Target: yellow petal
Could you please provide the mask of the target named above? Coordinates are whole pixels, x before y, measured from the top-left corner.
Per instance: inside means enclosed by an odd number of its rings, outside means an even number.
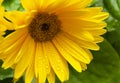
[[[0,24],[0,32],[4,32],[6,30],[6,26],[2,24]]]
[[[13,24],[9,22],[4,19],[2,19],[0,27],[1,27],[1,30],[2,28],[5,32],[6,29],[11,30],[15,29],[14,28],[14,25]]]
[[[90,3],[91,3],[92,0],[60,0],[65,2],[61,3],[57,4],[57,6],[53,7],[57,9],[54,9],[57,13],[71,10],[79,10],[85,7]],[[55,1],[57,2],[59,0]]]
[[[5,50],[7,49],[5,48],[8,48],[12,45],[21,37],[26,33],[26,29],[20,29],[10,34],[6,37],[4,39],[0,44],[0,51]],[[7,41],[6,42],[6,40],[7,40]]]
[[[5,70],[6,69],[10,67],[14,64],[14,60],[16,55],[19,50],[20,49],[15,49],[15,52],[10,53],[12,54],[7,55],[8,57],[4,59],[4,62],[2,66]],[[1,56],[6,56],[4,55],[3,55]]]
[[[48,0],[50,1],[46,0],[36,0],[36,3],[39,10],[37,11],[39,11],[43,10],[48,11],[48,10],[50,7],[48,9],[48,7],[50,4],[55,5],[53,3],[57,1],[55,0]]]
[[[33,81],[34,75],[34,68],[33,63],[30,64],[32,65],[28,67],[26,71],[25,82],[26,83],[31,83],[32,79]]]
[[[70,30],[72,31],[64,31],[71,35],[79,39],[90,41],[94,41],[94,36],[93,38],[92,34],[87,31],[84,31],[80,30],[82,31],[75,30],[77,31],[72,30],[74,31]]]
[[[22,46],[23,48],[20,49],[26,48],[24,49],[24,52],[21,51],[21,54],[20,54],[21,57],[20,60],[17,63],[16,67],[15,67],[15,74],[14,74],[14,77],[16,79],[20,78],[22,75],[24,73],[25,69],[28,67],[29,64],[30,64],[31,60],[32,60],[33,56],[35,56],[33,55],[35,49],[34,49],[34,46],[35,46],[34,40],[29,36],[26,38],[26,40],[25,40],[24,45]],[[29,57],[29,58],[28,57]],[[28,58],[28,59],[27,58]],[[27,59],[27,60],[26,60]]]
[[[81,66],[78,60],[77,60],[73,57],[71,56],[73,55],[71,55],[63,49],[65,48],[63,46],[62,48],[63,44],[62,46],[58,43],[58,40],[57,42],[55,38],[54,37],[53,42],[54,44],[60,53],[72,66],[74,68],[79,72],[83,71],[82,70]]]
[[[34,77],[35,72],[34,71],[34,63],[35,65],[34,60],[34,54],[33,57],[30,63],[29,64],[28,68],[26,69],[25,82],[26,83],[31,83],[31,82]],[[35,45],[34,47],[34,51],[35,51]],[[36,52],[34,52],[34,53],[35,53]]]
[[[83,8],[89,5],[92,1],[93,0],[70,0],[70,2],[69,6],[71,7],[75,7],[76,10],[78,7],[78,9]]]
[[[62,57],[61,56],[57,51],[51,42],[45,42],[43,47],[44,47],[45,52],[46,50],[46,55],[48,56],[50,63],[54,71],[58,77],[62,82],[66,80],[68,80],[69,74],[68,66],[64,58]]]
[[[0,0],[0,5],[3,1],[4,0]]]
[[[37,43],[36,49],[35,62],[35,73],[37,78],[38,76],[38,79],[39,83],[45,83],[48,73],[50,73],[50,66],[48,60],[48,55],[47,57],[46,53],[43,48],[42,43]]]
[[[21,2],[23,6],[25,9],[26,10],[28,11],[33,10],[37,10],[37,6],[36,1],[38,0],[21,0]],[[42,0],[40,0],[40,1],[41,1]]]
[[[99,43],[103,41],[105,39],[103,37],[99,36],[93,36],[95,37],[95,41],[93,42],[98,43]]]
[[[86,53],[88,53],[90,60],[94,59],[93,58],[93,56],[91,52],[90,51],[90,50],[83,48]]]
[[[107,18],[108,18],[109,14],[110,13],[102,12],[100,13],[99,13],[92,17],[93,18],[99,20],[103,20]]]
[[[68,3],[69,5],[69,1],[67,0],[56,0],[58,1],[54,0],[50,0],[49,4],[46,6],[46,11],[47,11],[51,13],[57,12],[55,13],[59,12],[60,9],[63,9],[64,11],[65,6],[66,8]],[[47,1],[47,3],[48,3],[48,2]],[[45,4],[44,3],[44,5],[45,5]]]
[[[25,12],[15,11],[11,11],[13,12],[7,12],[5,13],[5,17],[11,21],[14,25],[14,28],[20,28],[17,26],[24,26],[28,24],[30,22],[26,22],[28,18],[29,16],[30,18],[30,14],[29,14]],[[29,11],[29,13],[30,13],[30,12]],[[16,18],[17,18],[17,19],[16,20]]]
[[[100,29],[96,30],[89,30],[89,32],[95,36],[101,35],[105,34],[107,30],[105,29]]]
[[[53,70],[51,68],[51,70],[47,77],[49,83],[55,83],[55,74]]]
[[[99,46],[93,41],[94,42],[82,40],[75,37],[66,33],[63,34],[71,40],[75,42],[80,46],[84,48],[90,49],[93,50],[99,50]]]
[[[78,60],[80,60],[82,62],[86,63],[90,63],[91,60],[90,59],[87,53],[77,44],[66,37],[64,35],[60,34],[60,35],[56,37],[56,38],[59,43],[60,44],[64,46],[64,50],[68,52],[70,55],[71,53],[71,57],[72,56]]]
[[[6,48],[5,52],[4,50],[4,55],[1,54],[0,57],[1,59],[1,56],[5,56],[3,57],[4,59],[4,64],[2,65],[5,69],[13,65],[14,63],[15,58],[16,60],[16,55],[17,55],[22,45],[25,38],[26,38],[26,34],[23,34],[25,35],[17,40],[19,41],[17,41],[8,48]],[[15,52],[14,53],[14,51],[15,51]]]
[[[67,19],[60,19],[62,22],[62,26],[65,26],[63,27],[62,28],[62,29],[67,31],[67,30],[71,29],[69,30],[79,30],[77,31],[84,30],[94,30],[101,29],[107,26],[105,22],[102,22],[98,20],[95,20],[91,19],[93,20],[89,19],[77,19],[73,18],[75,19],[71,18],[73,19],[69,18],[65,18]]]
[[[2,11],[0,12],[0,16],[3,16],[5,11],[5,8],[1,6],[0,6],[0,11]],[[1,4],[0,4],[1,5]]]
[[[28,34],[27,36],[24,40],[26,41],[23,41],[23,43],[20,47],[20,49],[15,58],[14,63],[18,63],[19,61],[25,53],[26,52],[28,48],[26,46],[28,42],[28,40],[26,40],[28,38]]]
[[[82,66],[82,70],[86,70],[87,69],[87,65],[84,63],[80,62],[81,66]]]
[[[90,19],[90,18],[95,16],[100,13],[101,13],[102,9],[101,7],[93,7],[91,8],[84,8],[79,10],[75,10],[63,11],[65,12],[59,11],[61,12],[57,13],[60,19],[61,18],[85,18]]]
[[[4,37],[3,36],[0,36],[0,41],[4,39]],[[1,35],[1,32],[0,34]]]

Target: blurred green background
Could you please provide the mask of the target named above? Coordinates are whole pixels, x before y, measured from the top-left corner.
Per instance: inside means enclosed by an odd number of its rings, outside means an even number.
[[[99,44],[101,48],[101,50],[99,51],[92,51],[94,58],[92,62],[88,65],[88,69],[87,70],[80,73],[76,72],[70,65],[70,76],[69,80],[64,83],[120,83],[120,48],[120,0],[93,0],[93,4],[92,2],[89,6],[93,7],[97,6],[96,7],[102,6],[103,7],[103,11],[109,12],[110,14],[109,18],[105,20],[107,22],[108,26],[105,28],[109,31],[103,36],[105,39],[105,41]],[[13,83],[13,72],[15,72],[11,69],[9,69],[5,70],[0,67],[0,83]],[[19,1],[20,0],[4,0],[3,5],[6,9],[6,11],[15,10],[20,10],[20,11],[24,10]],[[24,83],[24,76],[17,82],[20,83]],[[57,79],[56,78],[56,83],[60,83],[61,82]],[[0,65],[2,65],[2,61],[0,61]],[[35,81],[34,79],[32,83],[35,83]]]

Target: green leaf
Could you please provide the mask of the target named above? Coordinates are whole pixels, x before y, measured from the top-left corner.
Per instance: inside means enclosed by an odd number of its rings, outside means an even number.
[[[91,64],[88,65],[88,69],[85,71],[81,73],[76,72],[75,70],[71,68],[70,74],[70,78],[69,81],[64,82],[66,83],[120,83],[120,82],[116,81],[117,82],[114,82],[116,78],[116,75],[120,77],[120,74],[117,73],[120,72],[120,62],[119,57],[117,53],[112,47],[109,43],[109,42],[105,40],[104,42],[100,44],[101,48],[101,50],[96,52],[93,52],[94,58]]]
[[[103,2],[106,7],[113,17],[119,20],[120,20],[120,0],[103,0]]]
[[[24,78],[22,77],[16,82],[19,83],[25,83],[24,80]]]
[[[13,78],[7,78],[3,80],[0,80],[0,83],[13,83]],[[24,83],[24,82],[23,78],[21,78],[15,83]]]
[[[19,10],[23,11],[24,10],[20,2],[20,0],[4,0],[3,4],[2,2],[3,7],[4,5],[7,11],[15,10]]]
[[[11,78],[7,78],[3,80],[0,80],[0,83],[13,83],[13,79]]]
[[[0,67],[0,79],[1,80],[8,78],[13,77],[13,70],[10,68],[9,68],[5,70],[4,69]],[[0,61],[0,66],[2,65],[2,61]],[[2,82],[0,82],[0,83],[1,83]]]
[[[99,7],[97,6],[103,6],[103,0],[93,0],[92,5],[90,6],[97,7],[95,6]]]
[[[117,51],[120,57],[120,37],[119,39],[120,35],[120,21],[118,21],[117,24],[115,22],[116,25],[119,24],[119,26],[115,26],[116,30],[109,32],[105,35],[106,39],[110,42],[116,51]]]
[[[120,20],[119,22],[118,20],[114,18],[110,15],[108,19],[106,20],[107,24],[107,28],[108,32],[111,32],[116,30],[119,29],[120,24]]]
[[[108,32],[105,36],[106,38],[111,44],[118,53],[120,57],[120,37],[119,39],[120,35],[120,21],[119,16],[120,18],[119,14],[120,16],[120,0],[104,0],[104,5],[106,5],[106,7],[111,15],[110,16],[106,21],[108,25],[107,27],[108,31]],[[112,9],[109,8],[113,7],[112,8]]]

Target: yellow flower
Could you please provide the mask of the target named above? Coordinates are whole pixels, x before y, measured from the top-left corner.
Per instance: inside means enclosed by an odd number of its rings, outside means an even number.
[[[92,7],[90,8],[86,6],[93,0],[48,0],[50,1],[44,0],[21,0],[22,5],[25,9],[26,10],[22,12],[20,11],[16,11],[6,12],[5,15],[9,20],[11,20],[15,27],[15,31],[6,37],[4,39],[0,44],[0,50],[1,54],[0,57],[4,62],[2,66],[4,69],[11,67],[15,69],[14,78],[19,79],[25,72],[25,83],[30,83],[34,77],[36,78],[38,83],[45,83],[45,80],[48,79],[49,83],[54,83],[55,81],[55,73],[58,78],[59,78],[61,82],[63,82],[69,79],[69,74],[68,63],[76,70],[79,72],[86,69],[86,64],[89,64],[93,58],[91,52],[88,50],[99,50],[99,46],[96,43],[103,41],[103,39],[100,35],[104,34],[107,30],[103,29],[106,25],[106,23],[102,21],[108,17],[108,13],[101,12],[103,8],[99,7]]]

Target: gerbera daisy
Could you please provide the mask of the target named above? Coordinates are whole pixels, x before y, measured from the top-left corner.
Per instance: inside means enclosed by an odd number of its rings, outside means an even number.
[[[93,58],[91,52],[88,50],[99,50],[99,46],[96,43],[103,41],[103,39],[100,35],[104,34],[107,30],[103,29],[106,25],[106,23],[102,21],[108,17],[108,13],[101,12],[103,8],[99,7],[94,7],[90,8],[86,6],[93,0],[48,0],[50,1],[44,0],[21,0],[22,5],[25,9],[25,11],[16,11],[6,12],[5,17],[10,20],[14,24],[15,28],[14,27],[15,31],[4,38],[4,39],[0,44],[0,52],[2,52],[1,56],[0,57],[4,62],[2,66],[4,69],[11,67],[15,69],[14,77],[15,79],[19,79],[24,73],[25,75],[25,83],[30,83],[34,77],[36,78],[38,83],[45,83],[46,79],[48,79],[49,83],[54,83],[55,81],[55,73],[58,78],[59,78],[61,82],[63,82],[69,78],[69,74],[68,63],[76,70],[79,72],[86,69],[86,64],[89,64]]]

